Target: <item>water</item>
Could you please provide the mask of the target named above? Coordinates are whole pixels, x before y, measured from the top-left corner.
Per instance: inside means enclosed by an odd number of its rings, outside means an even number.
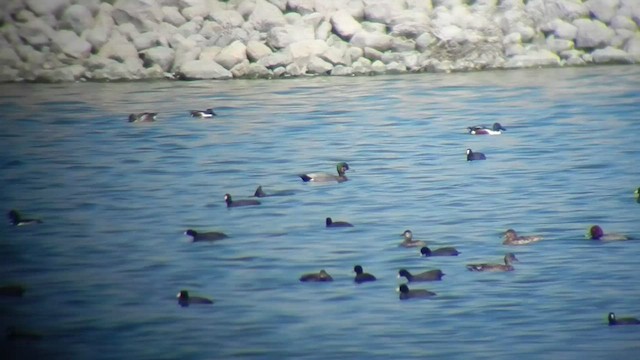
[[[625,66],[343,78],[310,78],[266,81],[39,84],[1,84],[0,199],[4,212],[14,207],[46,221],[42,225],[16,228],[0,225],[0,274],[3,284],[17,282],[28,288],[23,299],[0,298],[0,328],[13,325],[45,335],[39,342],[0,340],[9,358],[173,359],[274,358],[308,359],[539,358],[540,354],[566,359],[632,358],[640,349],[640,327],[610,328],[606,323],[607,312],[640,317],[638,259],[640,241],[600,244],[583,239],[587,226],[598,223],[607,231],[640,236],[638,205],[631,194],[640,184],[637,167],[640,144],[640,66]],[[440,268],[447,274],[442,282],[412,285],[437,292],[433,300],[400,302],[396,291],[400,267],[415,271]],[[405,228],[434,247],[455,246],[463,253],[457,258],[421,259],[415,249],[397,248]],[[347,161],[352,169],[347,183],[323,186],[302,183],[295,174],[310,171],[334,171],[338,161]],[[265,198],[259,207],[226,209],[222,196],[230,192],[236,199],[249,197],[260,184],[266,192],[290,189],[295,195]],[[472,262],[499,262],[509,249],[521,259],[513,273],[469,273],[463,265]],[[543,234],[546,240],[526,247],[503,247],[500,233],[511,227],[524,234]],[[224,231],[232,237],[216,243],[191,243],[182,233],[187,229]],[[213,306],[178,307],[174,296],[181,288],[216,300]],[[466,126],[497,122],[509,129],[501,136],[470,136],[465,133]],[[325,268],[334,278],[334,283],[298,283],[299,275]],[[160,111],[159,121],[151,124],[127,124],[129,112]],[[379,278],[375,283],[354,285],[352,269],[356,263]],[[191,119],[186,110],[214,106],[220,116],[214,119]],[[353,229],[324,229],[326,216],[356,224]],[[487,161],[466,163],[465,148],[486,153]]]

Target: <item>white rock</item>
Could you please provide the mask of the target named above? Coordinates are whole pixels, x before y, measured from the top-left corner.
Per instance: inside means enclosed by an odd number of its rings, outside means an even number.
[[[386,65],[387,74],[388,73],[396,73],[394,74],[404,73],[407,71],[407,67],[403,64],[396,62],[392,62]]]
[[[284,15],[285,19],[287,23],[287,24],[297,26],[302,24],[302,17],[300,14],[293,12],[289,12],[285,14]]]
[[[187,22],[179,27],[178,26],[177,32],[184,36],[184,37],[188,37],[192,34],[196,34],[199,33],[201,26],[197,21],[191,21]]]
[[[216,57],[215,61],[227,69],[231,70],[234,66],[247,59],[246,52],[246,46],[242,42],[238,41],[234,41],[234,42],[222,49]]]
[[[157,46],[149,49],[144,52],[145,60],[145,65],[151,66],[156,64],[160,66],[165,73],[170,70],[173,64],[175,52],[174,50],[167,47],[161,46]]]
[[[571,21],[575,19],[587,17],[589,16],[589,8],[580,0],[532,0],[527,2],[524,12],[531,16],[533,15],[539,18],[539,20],[550,19],[554,19],[558,18],[567,21]]]
[[[247,19],[251,14],[254,10],[256,5],[256,0],[246,0],[239,2],[235,10],[239,12],[243,17],[243,18]]]
[[[592,52],[591,54],[594,62],[600,64],[604,63],[608,63],[629,64],[634,62],[632,56],[623,50],[615,48],[609,46],[603,49],[598,49]]]
[[[274,27],[268,32],[267,39],[267,44],[271,47],[277,49],[282,49],[295,42],[307,40],[312,40],[315,38],[315,34],[312,28],[308,27],[302,28],[291,25],[284,25],[286,26]]]
[[[213,61],[193,60],[182,64],[179,71],[179,76],[185,80],[206,79],[228,79],[232,78],[232,73],[220,65]]]
[[[522,35],[518,32],[514,32],[507,35],[503,38],[503,44],[507,45],[510,44],[517,44],[522,43]]]
[[[287,8],[291,10],[300,14],[309,14],[315,12],[315,0],[288,0],[287,4]]]
[[[363,21],[365,22],[361,22],[362,28],[365,31],[369,32],[373,32],[386,33],[387,25],[380,23],[371,22],[367,21]]]
[[[549,51],[556,53],[560,53],[560,52],[568,50],[573,49],[574,45],[573,41],[569,40],[561,39],[557,39],[553,36],[549,36],[546,40],[546,46]]]
[[[155,0],[116,0],[113,6],[112,16],[116,24],[132,23],[140,31],[148,31],[153,30],[153,26],[150,24],[156,24],[162,21],[164,15],[161,7]]]
[[[361,75],[366,75],[370,73],[371,71],[371,61],[365,58],[361,57],[354,62],[351,67],[354,74]]]
[[[505,45],[505,56],[509,57],[513,57],[517,55],[521,55],[525,54],[526,51],[521,43],[513,43],[513,44],[509,44]]]
[[[177,27],[182,25],[188,21],[184,17],[180,12],[178,8],[174,6],[163,6],[161,9],[163,13],[163,21],[171,24]]]
[[[247,77],[254,78],[267,78],[271,76],[272,75],[270,71],[265,67],[259,64],[255,63],[251,63],[248,67],[248,70],[245,76]]]
[[[188,6],[190,7],[186,7],[181,10],[181,14],[184,16],[187,21],[190,21],[197,18],[204,18],[208,16],[209,16],[210,11],[208,7],[196,6]]]
[[[28,45],[20,45],[15,48],[16,52],[22,61],[30,65],[30,66],[39,67],[45,62],[45,55],[38,51],[37,51],[32,47]],[[10,46],[5,48],[11,50]]]
[[[51,15],[58,16],[64,9],[70,5],[70,0],[25,0],[26,6],[35,14],[39,16]]]
[[[211,61],[215,61],[215,58],[219,53],[222,49],[222,48],[216,46],[212,46],[210,47],[204,48],[199,55],[198,59],[201,60]]]
[[[286,0],[267,0],[274,5],[282,12],[283,12],[286,10],[287,4],[288,1]]]
[[[575,46],[578,48],[601,48],[607,46],[615,34],[616,33],[599,20],[581,19],[576,19],[573,23],[578,29],[576,37]]]
[[[300,65],[294,62],[290,64],[285,67],[286,71],[287,74],[291,76],[301,76],[305,74],[306,72],[306,66]]]
[[[256,62],[270,69],[274,69],[280,67],[286,67],[292,60],[292,55],[287,51],[282,52],[278,52],[274,53],[261,58]]]
[[[161,45],[161,41],[157,32],[146,32],[141,34],[133,39],[133,43],[137,51],[141,51],[144,50]]]
[[[66,66],[50,70],[43,70],[37,72],[37,77],[39,81],[55,83],[60,82],[73,82],[77,81],[81,79],[85,72],[85,68],[78,64],[73,64],[75,65]]]
[[[16,51],[10,47],[2,47],[0,50],[0,67],[8,67],[17,68],[20,63],[22,62]]]
[[[330,22],[324,21],[317,28],[315,32],[315,38],[317,39],[326,41],[329,37],[331,34],[332,26]]]
[[[286,75],[286,68],[281,66],[282,67],[278,67],[272,70],[272,73],[274,77],[281,77],[285,75]]]
[[[375,73],[381,74],[382,73],[386,72],[386,66],[382,61],[378,60],[375,60],[371,65],[371,70]]]
[[[100,9],[101,4],[101,0],[72,0],[72,4],[73,3],[86,7],[91,13],[93,15],[97,14]]]
[[[352,63],[356,61],[364,55],[364,52],[362,48],[358,47],[349,47],[347,50],[347,54],[349,57],[351,63]]]
[[[381,60],[383,55],[383,53],[373,48],[369,47],[364,47],[364,52],[363,56],[368,59],[372,61]]]
[[[506,61],[505,68],[539,67],[546,66],[558,66],[560,63],[560,58],[555,54],[547,50],[534,50],[521,55],[516,55]]]
[[[114,31],[111,37],[102,47],[97,54],[105,58],[109,58],[115,60],[119,62],[124,62],[131,59],[138,59],[138,55],[137,50],[134,45],[130,42],[122,35],[118,32]]]
[[[393,51],[402,52],[412,51],[416,48],[416,44],[414,40],[408,39],[392,37],[392,47],[391,47]]]
[[[249,17],[249,21],[257,31],[268,32],[271,28],[285,25],[286,21],[281,11],[274,5],[264,0],[256,0],[256,5]]]
[[[324,41],[320,40],[305,40],[293,43],[288,46],[286,50],[291,56],[294,61],[298,59],[306,58],[310,58],[312,56],[316,56],[321,54],[328,49],[328,45]]]
[[[233,10],[214,10],[210,12],[211,18],[223,27],[227,28],[234,27],[240,27],[244,23],[244,19],[241,14],[237,11]]]
[[[385,24],[390,24],[392,19],[393,18],[401,14],[405,9],[405,5],[404,1],[396,0],[364,0],[364,18],[369,21],[377,22]]]
[[[28,44],[36,48],[49,44],[50,40],[50,36],[54,33],[54,30],[40,18],[35,18],[24,24],[17,24],[17,28],[19,36]]]
[[[80,35],[84,31],[92,27],[93,25],[93,16],[90,11],[90,10],[81,5],[75,4],[67,8],[62,15],[59,25],[62,29],[69,29],[73,30],[76,34]]]
[[[351,63],[350,59],[346,56],[344,48],[329,46],[323,53],[319,55],[322,59],[334,65],[348,65]]]
[[[609,23],[616,14],[616,12],[619,6],[619,0],[588,0],[584,3],[590,11],[597,19],[606,23]]]
[[[194,60],[199,59],[199,55],[201,54],[201,48],[197,46],[191,47],[182,46],[176,49],[174,61],[173,62],[172,71],[175,71],[181,68],[182,65],[186,63]]]
[[[78,59],[82,59],[88,57],[91,52],[91,44],[85,40],[81,38],[75,33],[69,30],[61,30],[52,35],[52,49],[55,51],[60,51],[69,56]]]
[[[362,48],[366,47],[370,47],[383,52],[388,50],[392,47],[393,43],[392,37],[386,34],[381,33],[373,32],[360,31],[351,38],[350,43],[354,46]],[[355,66],[354,69],[355,72]]]
[[[436,40],[430,33],[424,33],[421,35],[417,37],[419,38],[416,38],[416,49],[422,52],[429,48]]]
[[[428,23],[408,22],[403,22],[392,26],[391,31],[391,35],[398,37],[416,38],[423,34],[427,33],[429,29]]]
[[[555,37],[560,39],[571,40],[575,39],[577,34],[578,28],[574,25],[563,21],[558,18],[556,24],[555,22],[554,33]]]
[[[333,27],[335,33],[339,35],[342,39],[349,40],[354,35],[362,29],[361,24],[354,19],[347,11],[343,10],[339,10],[331,16],[331,23]]]
[[[272,54],[272,50],[267,46],[263,43],[259,41],[252,40],[247,43],[246,47],[246,51],[247,57],[250,61],[255,62],[264,57]]]
[[[626,29],[634,32],[638,30],[638,27],[634,21],[630,18],[626,16],[620,15],[618,15],[612,18],[610,26],[614,29]]]
[[[316,56],[312,56],[307,65],[307,69],[309,73],[315,74],[324,75],[329,73],[333,68],[333,65]]]
[[[129,23],[125,23],[117,26],[117,31],[121,34],[125,36],[129,41],[134,41],[132,40],[140,35],[140,34],[137,29],[133,24]]]
[[[627,52],[636,63],[640,63],[640,35],[636,35],[628,40],[625,45],[624,48],[625,52]]]

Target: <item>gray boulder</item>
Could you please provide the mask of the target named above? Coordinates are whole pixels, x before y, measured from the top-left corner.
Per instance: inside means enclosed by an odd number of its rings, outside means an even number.
[[[637,25],[630,17],[622,15],[616,15],[618,16],[614,16],[611,20],[610,26],[614,29],[624,29],[629,30],[634,32],[638,30],[638,26]]]
[[[285,67],[293,61],[292,57],[290,53],[286,51],[278,52],[266,56],[259,59],[257,63],[262,65],[269,69],[274,69],[280,67]]]
[[[175,56],[172,68],[172,72],[180,69],[183,64],[191,61],[199,59],[201,52],[201,48],[197,46],[189,47],[191,46],[181,46],[176,49]]]
[[[405,9],[405,2],[398,0],[364,0],[364,17],[366,20],[385,24],[390,24],[393,18],[402,14]]]
[[[556,53],[560,53],[560,52],[568,50],[573,49],[574,45],[574,42],[570,40],[561,39],[557,39],[553,36],[549,36],[546,40],[546,46],[549,51]]]
[[[324,41],[320,40],[306,40],[293,43],[288,46],[286,50],[291,56],[294,61],[298,59],[307,59],[313,56],[317,56],[321,54],[327,50],[328,46]]]
[[[247,59],[246,51],[246,47],[243,43],[239,41],[235,41],[221,50],[219,54],[215,57],[215,62],[230,70],[237,64]]]
[[[626,64],[630,64],[634,62],[632,56],[623,50],[612,47],[609,46],[603,49],[597,49],[591,53],[594,63],[600,64],[609,63]]]
[[[219,53],[222,49],[222,48],[215,46],[210,46],[210,47],[203,48],[198,57],[199,60],[211,61],[215,61],[215,58]]]
[[[602,22],[598,20],[582,19],[576,19],[573,23],[577,28],[577,32],[575,44],[577,48],[602,48],[607,46],[616,33],[613,30],[609,28]]]
[[[35,14],[39,16],[43,16],[52,15],[56,17],[66,8],[70,5],[70,0],[25,0],[24,2],[29,9]]]
[[[316,28],[315,33],[315,38],[317,39],[326,41],[329,37],[331,35],[332,27],[331,23],[326,21],[324,21]]]
[[[286,73],[290,76],[301,76],[305,74],[306,72],[306,66],[302,65],[299,64],[294,62],[290,64],[285,67],[286,71]]]
[[[272,50],[261,42],[252,40],[247,43],[246,47],[246,51],[247,57],[250,61],[255,62],[262,58],[271,54]]]
[[[149,67],[157,64],[161,67],[164,72],[166,72],[170,70],[173,64],[175,54],[174,50],[167,47],[162,46],[158,46],[149,49],[144,52],[144,59],[145,67]]]
[[[287,8],[294,12],[301,14],[309,14],[315,12],[315,0],[288,0],[287,4]]]
[[[213,61],[193,60],[182,64],[178,72],[179,77],[186,80],[207,79],[229,79],[233,76],[231,72],[220,65]]]
[[[542,49],[540,50],[535,50],[526,52],[525,54],[513,56],[512,58],[508,59],[505,64],[505,68],[518,68],[533,67],[556,66],[560,65],[560,58],[555,54],[547,50]]]
[[[636,35],[628,40],[627,41],[624,47],[625,52],[627,52],[636,63],[640,63],[640,35]]]
[[[105,58],[109,58],[115,60],[119,62],[124,62],[131,59],[138,59],[138,54],[137,50],[134,45],[130,42],[122,35],[118,32],[114,31],[111,37],[102,47],[99,51],[98,55]]]
[[[39,81],[55,83],[62,82],[74,82],[80,80],[86,72],[85,68],[81,65],[77,64],[61,67],[49,70],[40,70],[36,72],[36,77]]]
[[[329,73],[333,69],[333,65],[316,56],[312,56],[307,65],[307,69],[309,73],[313,74],[324,75]]]
[[[383,55],[383,53],[377,50],[370,47],[366,47],[362,50],[364,50],[364,57],[372,61],[381,60]]]
[[[24,40],[24,42],[32,46],[37,49],[50,43],[50,37],[54,32],[54,30],[40,18],[33,18],[33,19],[23,24],[17,24],[17,28],[19,36]]]
[[[391,36],[382,33],[374,32],[359,31],[351,38],[350,43],[354,46],[362,48],[369,47],[383,52],[391,49],[393,44],[393,40]],[[354,72],[356,69],[354,66]]]
[[[213,10],[210,14],[213,20],[215,21],[223,27],[227,28],[236,27],[241,27],[244,22],[244,18],[242,16],[238,11],[232,10]]]
[[[604,22],[609,23],[616,14],[618,8],[620,4],[619,0],[589,0],[584,3],[592,14],[599,20]]]
[[[349,76],[353,75],[353,70],[350,66],[336,65],[332,70],[330,74],[330,75],[335,76]]]
[[[163,15],[163,21],[171,24],[174,26],[178,27],[182,25],[188,21],[184,17],[180,12],[178,8],[174,6],[164,6],[161,8]]]
[[[256,4],[248,20],[257,31],[266,32],[272,28],[278,26],[285,26],[286,21],[280,9],[274,5],[264,0],[256,0]]]
[[[351,63],[350,59],[346,56],[345,49],[340,47],[329,46],[323,53],[319,55],[322,59],[334,65],[348,65]]]
[[[345,10],[339,10],[331,16],[331,23],[333,27],[334,32],[343,39],[348,41],[354,35],[358,32],[362,30],[362,25],[358,22]]]
[[[154,47],[162,45],[158,32],[146,32],[137,36],[133,39],[133,43],[138,52]]]
[[[75,32],[68,30],[61,30],[53,34],[52,39],[52,49],[55,51],[59,51],[73,58],[80,59],[88,57],[91,52],[91,44],[78,36]]]
[[[14,49],[10,47],[0,47],[0,67],[8,67],[17,68],[22,61]]]
[[[84,6],[78,4],[74,4],[67,8],[62,15],[60,20],[59,25],[62,29],[69,29],[73,30],[76,34],[80,35],[86,30],[92,27],[94,22],[93,17],[89,9]]]
[[[161,22],[164,16],[161,6],[154,0],[117,0],[113,6],[112,16],[116,24],[132,23],[140,32],[153,30],[155,24]]]
[[[267,39],[267,44],[274,49],[282,49],[295,42],[307,40],[313,40],[315,36],[313,29],[309,27],[300,28],[300,27],[292,25],[287,25],[283,26],[275,27],[268,32]]]

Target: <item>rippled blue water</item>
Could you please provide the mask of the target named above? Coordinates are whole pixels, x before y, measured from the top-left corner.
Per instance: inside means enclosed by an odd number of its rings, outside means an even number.
[[[640,349],[640,327],[607,327],[606,313],[640,316],[638,261],[640,241],[600,244],[583,239],[588,225],[599,223],[607,230],[639,236],[640,205],[632,197],[640,182],[637,164],[640,151],[640,66],[625,66],[343,78],[311,78],[263,81],[40,84],[1,84],[0,180],[2,212],[14,208],[45,220],[43,225],[16,228],[0,225],[0,277],[3,284],[17,282],[28,288],[23,299],[0,298],[0,327],[13,325],[45,335],[36,342],[0,340],[0,345],[14,358],[171,359],[274,358],[308,359],[541,358],[632,358]],[[400,302],[396,291],[400,267],[415,271],[440,268],[447,274],[442,282],[411,286],[437,292],[432,300]],[[405,228],[434,246],[455,246],[463,253],[457,258],[420,259],[416,250],[397,247]],[[348,161],[350,182],[323,186],[302,183],[296,174],[309,171],[334,171],[337,161]],[[265,198],[259,207],[226,209],[222,196],[249,197],[260,183],[266,192],[291,189],[295,195]],[[498,262],[509,249],[521,259],[513,273],[470,273],[463,266],[471,262]],[[511,226],[523,234],[544,234],[544,242],[511,249],[501,244],[500,233]],[[216,243],[192,243],[182,233],[188,229],[225,231],[231,238]],[[183,289],[216,299],[213,306],[178,307],[174,294]],[[467,125],[501,123],[509,130],[501,136],[471,136],[464,133]],[[324,268],[334,277],[333,283],[299,283],[298,276]],[[128,112],[159,111],[159,120],[151,124],[127,124]],[[354,285],[352,267],[357,263],[379,278],[375,283]],[[190,119],[187,110],[214,106],[220,116],[214,119]],[[356,224],[353,229],[324,229],[326,216]],[[465,148],[486,153],[487,161],[466,163]]]

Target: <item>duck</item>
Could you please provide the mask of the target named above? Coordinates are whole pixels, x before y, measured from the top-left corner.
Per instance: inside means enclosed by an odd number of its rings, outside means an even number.
[[[253,196],[255,197],[259,197],[277,196],[281,196],[292,195],[296,192],[289,190],[284,190],[267,193],[264,192],[262,186],[258,186]]]
[[[184,306],[182,307],[188,306],[192,304],[213,304],[212,300],[204,297],[196,296],[190,296],[189,292],[186,290],[181,290],[177,295],[179,305]]]
[[[19,329],[14,326],[8,326],[6,329],[6,340],[39,340],[43,338],[42,334],[37,333],[27,330]]]
[[[39,224],[43,222],[42,220],[33,218],[24,218],[17,210],[13,209],[7,213],[7,217],[8,217],[11,225],[16,226],[23,226],[28,225]]]
[[[402,235],[404,239],[399,245],[401,247],[409,248],[416,247],[422,247],[426,246],[426,242],[421,240],[413,240],[413,235],[411,230],[405,230]]]
[[[321,269],[319,273],[312,273],[304,274],[298,279],[302,282],[328,282],[333,281],[333,278],[323,269]]]
[[[365,282],[367,282],[376,281],[376,277],[372,274],[363,272],[363,267],[359,265],[355,265],[353,270],[356,274],[354,281],[359,284]]]
[[[352,227],[354,226],[350,223],[343,221],[333,221],[331,217],[327,217],[325,221],[326,226],[327,228],[346,227]]]
[[[636,202],[640,203],[640,187],[638,187],[634,192],[634,196],[636,200]]]
[[[425,257],[440,256],[456,256],[460,254],[458,250],[453,247],[446,247],[440,248],[433,250],[426,246],[425,246],[420,249],[421,256]]]
[[[430,291],[425,289],[416,289],[412,290],[405,284],[401,284],[397,290],[400,292],[399,297],[400,300],[404,300],[422,298],[428,298],[436,295],[436,293]]]
[[[469,130],[469,134],[474,135],[498,135],[502,134],[502,131],[506,131],[506,127],[505,129],[500,123],[496,122],[495,122],[491,128],[487,127],[483,125],[476,126],[472,126],[467,128]]]
[[[213,111],[212,107],[205,110],[190,110],[190,113],[192,117],[203,118],[211,118],[218,115]]]
[[[11,297],[22,297],[25,292],[26,291],[24,287],[20,285],[15,285],[11,284],[13,285],[8,285],[0,286],[0,296]]]
[[[221,232],[203,232],[201,233],[191,229],[189,229],[184,232],[184,234],[190,236],[194,242],[201,241],[215,241],[224,239],[229,236]]]
[[[135,114],[133,113],[129,115],[128,121],[131,122],[152,122],[156,120],[156,117],[158,113],[148,112],[142,112],[144,113],[139,113]]]
[[[621,318],[616,318],[615,314],[611,311],[608,315],[608,322],[609,326],[620,325],[638,325],[640,324],[640,320],[636,318],[631,317]]]
[[[586,235],[588,239],[604,241],[619,241],[630,240],[631,238],[625,235],[621,234],[613,233],[609,233],[605,234],[600,226],[595,225],[590,227]]]
[[[466,155],[467,161],[480,160],[486,160],[486,156],[482,153],[477,152],[473,152],[471,149],[467,149],[466,151]]]
[[[404,269],[400,269],[398,273],[398,278],[402,277],[406,278],[408,282],[431,281],[440,281],[445,274],[439,269],[432,270],[426,271],[416,274],[411,274],[408,270]]]
[[[519,236],[514,229],[508,229],[504,234],[504,239],[503,244],[508,245],[524,245],[536,242],[541,240],[544,238],[541,236]]]
[[[225,193],[224,199],[226,203],[228,208],[232,207],[251,206],[256,205],[260,205],[261,203],[260,201],[251,199],[233,201],[231,195],[227,193],[226,195]]]
[[[504,257],[504,264],[490,264],[486,263],[478,264],[467,264],[466,267],[469,271],[482,272],[505,272],[512,271],[515,269],[511,264],[519,261],[513,253],[507,253]]]
[[[337,182],[339,183],[347,181],[348,179],[345,174],[346,171],[350,169],[348,164],[345,162],[339,162],[336,166],[338,176],[326,173],[315,173],[299,174],[298,176],[305,182]]]

